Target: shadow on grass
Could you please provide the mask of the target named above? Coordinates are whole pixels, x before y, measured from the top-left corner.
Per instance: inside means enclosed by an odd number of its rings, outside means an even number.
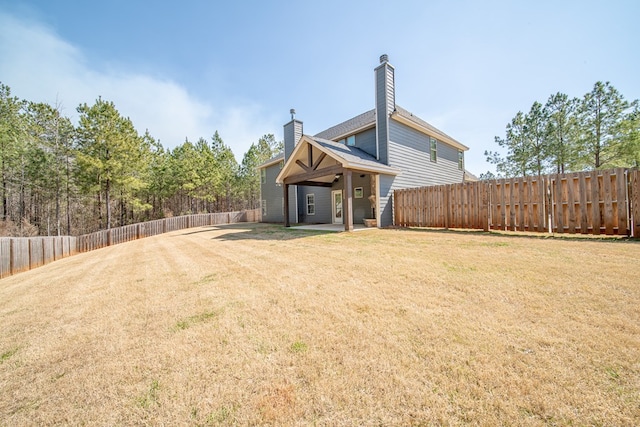
[[[509,231],[493,230],[487,231],[471,229],[448,229],[438,228],[400,227],[389,227],[391,229],[399,231],[413,231],[417,232],[480,236],[522,239],[531,239],[573,241],[592,242],[625,243],[640,244],[640,239],[636,239],[632,237],[612,235],[590,235],[562,233],[543,233],[527,232]]]
[[[286,241],[320,235],[335,234],[341,234],[333,231],[299,229],[295,228],[287,228],[280,224],[258,223],[234,223],[205,226],[193,231],[187,231],[179,235],[189,235],[209,232],[219,230],[225,230],[229,232],[212,238],[214,240],[232,241],[247,240],[267,240]],[[388,230],[401,231],[412,231],[422,233],[431,233],[476,236],[484,236],[492,238],[528,239],[591,242],[621,243],[640,244],[640,240],[624,236],[584,235],[580,234],[519,232],[492,230],[488,231],[468,229],[456,229],[405,227],[389,227]]]
[[[257,223],[238,223],[236,224],[230,224],[210,226],[205,229],[193,232],[185,233],[186,234],[209,232],[213,230],[227,230],[230,232],[211,238],[214,240],[233,241],[246,240],[272,240],[283,241],[304,238],[318,235],[333,234],[337,234],[331,231],[311,230],[306,230],[287,228],[279,224]]]

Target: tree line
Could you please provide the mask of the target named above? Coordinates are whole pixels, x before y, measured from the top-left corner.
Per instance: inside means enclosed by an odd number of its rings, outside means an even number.
[[[514,177],[620,167],[640,167],[640,106],[638,100],[630,102],[608,82],[596,82],[592,90],[580,98],[569,98],[566,94],[558,93],[550,96],[544,105],[536,101],[527,114],[519,111],[506,127],[506,134],[504,138],[496,136],[494,141],[507,153],[504,155],[497,151],[485,151],[486,161],[496,166],[497,177]],[[490,179],[496,177],[492,172],[481,174],[481,178]]]
[[[259,208],[260,178],[256,167],[282,150],[282,142],[278,142],[272,134],[265,135],[252,144],[240,164],[216,130],[210,140],[185,141],[173,149],[166,148],[147,131],[140,136],[129,118],[122,116],[112,102],[98,98],[93,105],[82,104],[77,107],[79,118],[77,126],[61,113],[60,106],[22,100],[12,96],[10,88],[0,82],[0,235],[26,236],[37,235],[78,235],[119,226],[177,215],[231,211]]]

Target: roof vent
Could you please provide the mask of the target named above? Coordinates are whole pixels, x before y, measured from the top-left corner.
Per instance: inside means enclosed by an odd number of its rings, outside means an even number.
[[[295,115],[296,113],[295,109],[291,108],[293,109],[290,109],[291,119],[293,120],[295,119]]]
[[[388,55],[386,54],[384,54],[380,56],[380,63],[382,64],[388,62]]]

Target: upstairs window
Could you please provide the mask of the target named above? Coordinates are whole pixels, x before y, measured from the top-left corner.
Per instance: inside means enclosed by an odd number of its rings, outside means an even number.
[[[464,155],[463,151],[458,151],[458,169],[460,170],[464,170]]]
[[[349,146],[355,146],[355,135],[353,135],[346,138],[346,145]]]
[[[437,140],[433,138],[430,138],[430,158],[431,162],[437,162]]]
[[[307,194],[306,197],[307,205],[306,203],[307,209],[307,215],[315,215],[315,196],[312,192],[312,194]]]
[[[263,168],[261,170],[261,182],[262,184],[266,184],[266,170],[267,169]]]
[[[355,135],[351,135],[351,136],[339,140],[338,143],[343,144],[349,146],[355,146]]]

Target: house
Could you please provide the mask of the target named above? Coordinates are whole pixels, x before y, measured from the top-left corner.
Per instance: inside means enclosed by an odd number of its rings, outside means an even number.
[[[259,166],[261,178],[262,222],[283,222],[287,227],[292,223],[329,223],[344,224],[345,231],[353,230],[353,224],[362,224],[365,219],[379,227],[393,225],[393,191],[398,189],[463,182],[465,178],[464,153],[469,148],[395,103],[395,68],[389,63],[387,55],[381,55],[379,65],[374,69],[375,85],[375,108],[325,130],[313,136],[304,134],[302,122],[295,118],[295,111],[291,109],[291,121],[284,125],[284,152]]]

